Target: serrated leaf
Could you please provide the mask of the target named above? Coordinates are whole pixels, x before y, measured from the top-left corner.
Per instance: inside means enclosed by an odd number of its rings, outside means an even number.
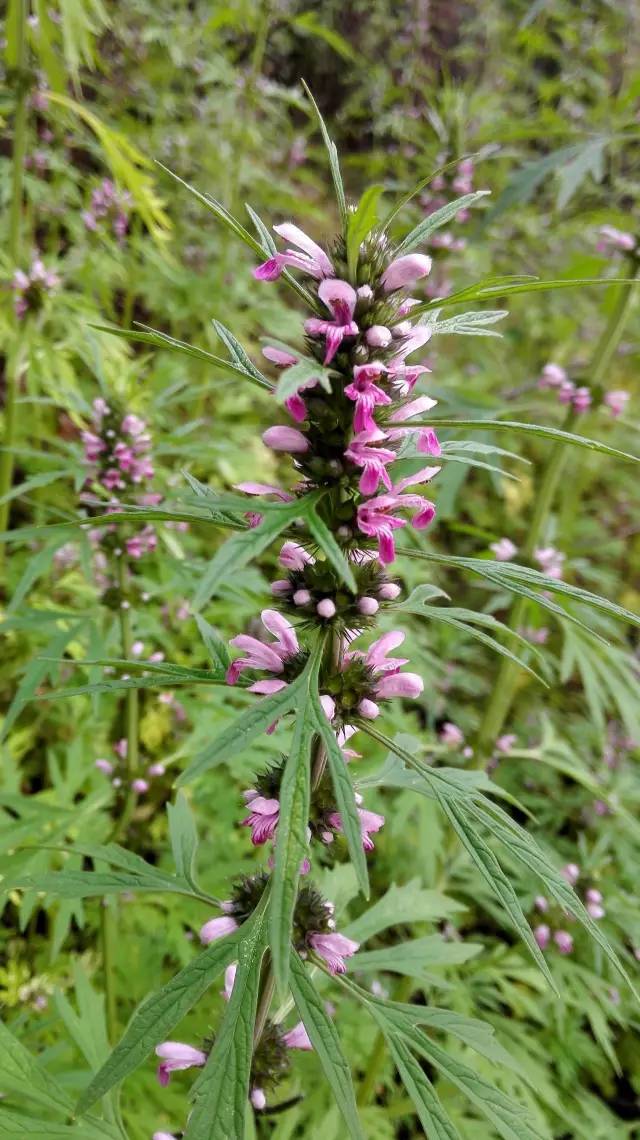
[[[213,318],[212,323],[218,335],[227,348],[234,363],[249,377],[257,381],[263,386],[270,389],[272,385],[255,365],[233,333],[220,322]]]
[[[190,1113],[184,1135],[185,1140],[245,1140],[245,1121],[248,1105],[250,1073],[253,1053],[253,1036],[261,972],[261,964],[266,945],[266,925],[264,909],[258,909],[254,914],[250,927],[246,924],[237,943],[238,962],[232,993],[205,1067],[196,1082],[193,1090],[194,1106]]]
[[[184,793],[178,792],[173,804],[167,803],[167,812],[171,845],[177,876],[193,885],[194,879],[195,860],[198,846],[198,834],[194,817],[188,801]]]
[[[201,998],[219,975],[236,958],[238,931],[211,944],[155,994],[147,997],[135,1012],[121,1040],[79,1099],[77,1110],[82,1113],[143,1063],[146,1058]]]
[[[13,1094],[38,1104],[50,1111],[66,1116],[72,1111],[73,1103],[68,1094],[46,1070],[40,1066],[37,1060],[17,1039],[4,1024],[0,1021],[0,1090],[7,1094]]]
[[[322,999],[313,986],[297,953],[292,950],[290,966],[290,985],[294,1001],[342,1116],[349,1136],[354,1140],[364,1140],[358,1119],[350,1068],[343,1054],[335,1025],[327,1013]]]
[[[363,942],[394,925],[437,920],[447,918],[465,909],[464,905],[436,890],[422,888],[420,880],[416,878],[403,885],[392,884],[381,898],[372,906],[344,929],[345,936]]]
[[[451,221],[460,210],[469,208],[491,192],[487,190],[480,190],[460,197],[435,211],[416,225],[402,241],[396,250],[396,256],[400,256],[410,252],[417,246],[425,242],[435,230]],[[417,305],[413,312],[418,312]]]
[[[391,1056],[404,1086],[412,1102],[427,1137],[431,1140],[460,1140],[460,1135],[443,1108],[431,1083],[419,1063],[403,1040],[395,1033],[385,1032],[385,1039]]]
[[[482,944],[469,942],[447,941],[439,934],[433,934],[369,951],[359,950],[356,961],[357,971],[368,972],[377,972],[381,970],[400,974],[428,982],[432,980],[427,968],[459,965],[476,956],[483,948]]]
[[[197,626],[211,659],[212,663],[216,669],[224,670],[225,674],[230,662],[230,657],[227,645],[215,628],[211,626],[201,614],[197,612],[192,616],[194,616]]]

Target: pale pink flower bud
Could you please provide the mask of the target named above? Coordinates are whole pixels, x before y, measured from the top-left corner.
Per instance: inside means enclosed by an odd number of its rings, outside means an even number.
[[[223,916],[210,920],[201,927],[199,936],[202,943],[206,945],[233,932],[238,927],[235,918],[224,914]]]
[[[560,930],[554,933],[553,938],[558,950],[563,954],[570,954],[573,950],[574,945],[572,936],[568,931]]]
[[[387,582],[382,585],[379,590],[379,594],[380,598],[386,601],[394,600],[401,594],[401,588],[397,583]]]
[[[335,713],[335,702],[329,694],[322,694],[319,699],[325,715],[329,721],[333,720]]]
[[[263,443],[274,450],[289,452],[293,454],[302,454],[308,451],[310,445],[306,436],[299,430],[289,426],[279,425],[267,429],[262,436]]]
[[[148,781],[142,778],[136,778],[131,785],[132,790],[137,794],[145,794],[149,789],[149,785]]]
[[[95,767],[100,771],[106,775],[112,774],[114,767],[112,763],[106,759],[100,758],[95,761]]]
[[[296,606],[306,606],[311,600],[311,593],[306,589],[301,588],[293,594],[293,601]]]
[[[464,735],[458,726],[448,721],[443,724],[439,734],[440,738],[443,743],[457,746],[463,743],[464,739]]]
[[[496,744],[497,750],[503,753],[509,753],[517,741],[517,738],[515,734],[503,734],[497,739]]]
[[[534,904],[536,909],[542,913],[546,913],[549,908],[549,901],[545,896],[539,895],[535,897]]]
[[[157,1046],[155,1050],[156,1054],[161,1060],[157,1073],[159,1082],[164,1088],[169,1082],[171,1072],[185,1070],[194,1067],[203,1067],[208,1057],[204,1052],[184,1043],[168,1041]]]
[[[263,1110],[266,1106],[266,1097],[264,1091],[258,1087],[254,1087],[251,1091],[250,1096],[250,1100],[253,1107],[258,1111]]]
[[[148,776],[155,778],[164,775],[166,770],[164,765],[160,763],[154,763],[148,767],[147,772]]]
[[[606,912],[603,906],[597,902],[588,902],[585,908],[592,919],[598,920],[604,917]]]
[[[370,302],[373,298],[374,294],[372,288],[368,285],[364,285],[359,287],[356,291],[358,301],[366,303]]]
[[[175,1140],[175,1137],[171,1134],[164,1132],[155,1132],[153,1135],[152,1140]]]
[[[602,903],[603,899],[602,893],[598,889],[594,888],[589,888],[586,892],[585,896],[587,901],[591,903]]]
[[[554,362],[549,362],[543,369],[540,377],[538,381],[538,387],[543,389],[546,388],[558,388],[568,381],[567,373],[563,367]]]
[[[286,594],[290,588],[290,582],[286,579],[279,580],[276,580],[272,583],[270,588],[273,595],[279,595]]]
[[[141,656],[144,650],[144,642],[140,640],[137,640],[132,643],[131,648],[131,654],[133,657],[137,657]]]
[[[365,596],[358,599],[357,607],[359,612],[366,616],[373,616],[379,609],[379,602],[374,598]]]
[[[421,677],[413,673],[399,672],[385,675],[376,683],[376,694],[383,699],[398,697],[414,699],[421,695],[424,689],[424,683]]]
[[[122,759],[126,759],[128,748],[128,743],[126,738],[121,738],[114,744],[113,748],[114,752]]]
[[[616,417],[624,413],[628,402],[630,398],[630,392],[621,390],[612,390],[606,393],[604,397],[604,403],[610,410],[613,416]]]
[[[384,326],[378,325],[374,325],[365,332],[365,339],[368,345],[375,347],[386,347],[391,343],[392,335],[389,329]]]
[[[575,411],[581,413],[587,411],[591,405],[592,399],[591,393],[589,388],[585,386],[582,386],[575,389],[572,400],[573,406]]]
[[[510,539],[503,537],[497,542],[490,544],[489,548],[493,551],[498,561],[509,561],[516,555],[518,548]]]
[[[534,930],[534,937],[540,949],[545,950],[549,943],[551,931],[548,925],[544,924],[539,924]]]
[[[360,701],[358,708],[358,712],[364,719],[375,719],[379,716],[380,710],[378,705],[370,699],[365,698]]]
[[[328,620],[335,616],[336,612],[336,608],[335,603],[330,599],[327,598],[323,599],[317,604],[316,609],[320,617]]]
[[[572,886],[576,883],[580,876],[580,867],[574,863],[569,863],[563,867],[560,872],[567,882]]]
[[[307,564],[311,565],[315,563],[315,558],[309,553],[298,543],[291,541],[286,541],[282,547],[278,559],[281,565],[290,570],[298,571],[302,571]]]
[[[411,287],[419,279],[429,274],[432,263],[431,258],[425,255],[415,254],[409,254],[395,259],[387,268],[382,277],[382,283],[385,290],[389,292],[406,287]]]

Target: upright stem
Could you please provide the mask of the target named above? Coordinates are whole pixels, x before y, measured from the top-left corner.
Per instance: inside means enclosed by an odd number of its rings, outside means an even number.
[[[476,764],[484,766],[507,719],[517,690],[520,671],[516,663],[507,658],[501,658],[501,662],[476,740]],[[547,520],[551,512],[568,453],[568,446],[560,441],[551,450],[542,477],[528,534],[522,549],[524,560],[529,562],[543,537]],[[597,344],[587,378],[592,385],[600,384],[620,341],[635,288],[633,283],[621,286],[613,310]],[[515,631],[522,625],[530,603],[526,598],[519,597],[513,602],[507,622],[510,629]],[[577,413],[570,409],[562,426],[564,431],[570,431],[574,425]],[[631,276],[636,279],[640,271],[640,263],[633,257],[629,267]],[[574,514],[578,508],[577,500],[573,505]]]
[[[15,60],[16,103],[14,124],[13,141],[10,214],[9,219],[9,255],[12,266],[17,269],[21,248],[24,164],[27,136],[27,114],[28,90],[25,78],[27,53],[26,34],[27,0],[19,0]],[[16,404],[22,365],[21,339],[19,331],[20,319],[16,318],[15,354],[7,370],[4,421],[3,449],[0,453],[0,499],[7,495],[11,488],[13,479],[14,459],[13,451],[16,426]],[[0,532],[7,530],[9,518],[9,501],[0,503]],[[4,558],[4,546],[0,546],[0,569]]]
[[[117,1000],[115,970],[115,951],[117,935],[117,917],[115,900],[104,897],[101,902],[101,935],[104,981],[107,1034],[110,1044],[115,1045],[118,1035]]]

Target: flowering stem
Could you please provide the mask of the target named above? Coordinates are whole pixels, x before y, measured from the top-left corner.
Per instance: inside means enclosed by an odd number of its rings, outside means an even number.
[[[520,667],[508,658],[502,658],[496,679],[476,739],[476,766],[484,767],[508,716],[517,690]],[[542,478],[529,531],[522,549],[524,560],[530,561],[536,548],[544,536],[544,531],[564,469],[568,451],[564,442],[558,442],[552,448]],[[589,372],[590,383],[594,386],[601,383],[611,360],[620,342],[634,292],[634,286],[631,282],[621,287],[616,302],[596,347]],[[514,632],[522,625],[530,603],[528,599],[520,597],[513,602],[507,623]],[[572,431],[578,414],[570,407],[561,430]],[[634,257],[629,270],[635,280],[640,272],[640,264]],[[574,516],[579,503],[574,502]]]
[[[11,203],[9,221],[9,254],[12,265],[16,269],[20,255],[22,222],[24,165],[27,137],[27,110],[28,90],[25,78],[27,54],[26,34],[27,0],[20,0],[17,5],[15,59],[16,102],[13,139]],[[13,362],[7,369],[4,420],[3,450],[0,454],[0,499],[7,495],[11,488],[13,479],[14,459],[13,451],[16,423],[16,406],[19,383],[22,367],[21,338],[17,332],[15,340],[16,347]],[[3,501],[0,505],[0,533],[8,528],[9,514],[9,501]],[[0,568],[4,559],[4,547],[0,547]]]

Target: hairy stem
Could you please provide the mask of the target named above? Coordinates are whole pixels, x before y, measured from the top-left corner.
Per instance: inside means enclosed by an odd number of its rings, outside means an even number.
[[[507,658],[502,658],[491,694],[476,739],[476,764],[483,768],[509,715],[517,690],[520,673],[519,665]],[[552,508],[565,466],[568,450],[564,442],[558,442],[552,448],[542,475],[531,524],[522,550],[524,561],[530,561],[534,551],[544,536],[545,527]],[[591,385],[600,384],[621,338],[634,292],[634,285],[630,283],[620,287],[616,303],[596,347],[588,374]],[[513,602],[507,622],[512,631],[522,625],[530,604],[530,600],[520,597]],[[571,432],[577,414],[571,409],[567,414],[561,429]],[[631,267],[631,275],[636,279],[640,270],[640,265],[634,257]],[[573,505],[573,513],[577,512],[579,504],[576,500]]]
[[[18,265],[21,248],[24,164],[27,138],[27,106],[28,92],[25,77],[27,55],[26,26],[28,7],[26,0],[19,0],[18,6],[16,54],[16,102],[14,123],[8,245],[10,261],[15,269]],[[12,486],[14,465],[13,451],[16,428],[16,405],[22,366],[21,340],[20,333],[16,332],[14,357],[7,370],[4,420],[3,449],[0,453],[0,499],[7,495]],[[9,519],[9,501],[2,501],[0,505],[0,532],[7,530]],[[4,559],[4,547],[0,547],[0,570]],[[14,318],[18,327],[21,319]]]

